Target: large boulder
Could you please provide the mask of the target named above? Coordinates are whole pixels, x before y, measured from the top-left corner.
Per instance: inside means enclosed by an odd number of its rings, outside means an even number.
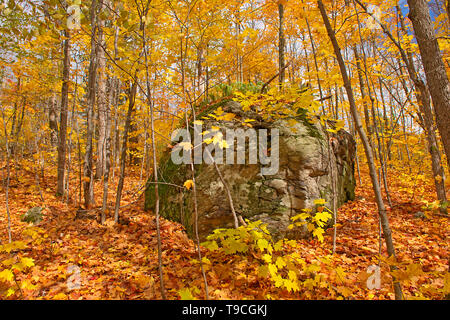
[[[337,206],[354,199],[355,180],[354,174],[355,143],[352,136],[343,130],[332,133],[324,129],[318,120],[315,124],[302,114],[295,121],[279,120],[269,123],[259,119],[256,115],[243,112],[241,106],[236,101],[228,101],[222,105],[224,111],[233,113],[243,118],[251,117],[258,120],[252,123],[254,128],[279,129],[279,169],[275,174],[267,175],[261,174],[261,164],[222,164],[218,166],[230,190],[236,212],[245,219],[260,220],[267,224],[270,231],[276,236],[293,238],[305,235],[305,230],[288,231],[288,227],[291,222],[290,218],[300,213],[307,208],[315,208],[314,200],[326,199],[328,208],[332,206],[333,197],[331,176],[333,171],[336,178],[336,200]],[[216,228],[234,227],[234,221],[224,186],[213,164],[195,164],[198,208],[198,225],[200,238],[203,239]],[[194,219],[192,190],[177,188],[168,184],[182,185],[187,180],[192,179],[190,165],[183,164],[179,165],[174,164],[168,151],[160,162],[159,180],[165,184],[159,185],[161,216],[182,223],[192,235]],[[148,183],[145,204],[146,209],[154,209],[154,184]],[[222,129],[235,128],[243,125],[235,122],[221,124],[209,123]],[[209,124],[204,122],[204,129]]]

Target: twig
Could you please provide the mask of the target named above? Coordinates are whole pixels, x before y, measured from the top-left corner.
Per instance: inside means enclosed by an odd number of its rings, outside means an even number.
[[[264,93],[267,86],[280,75],[281,72],[288,68],[291,63],[292,63],[293,59],[291,59],[284,67],[280,69],[278,73],[268,80],[262,87],[260,92],[263,93]]]

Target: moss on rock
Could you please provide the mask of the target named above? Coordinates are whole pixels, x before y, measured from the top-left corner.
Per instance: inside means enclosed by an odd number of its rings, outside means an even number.
[[[268,224],[269,230],[276,236],[296,237],[300,235],[286,231],[292,216],[300,213],[302,209],[314,207],[314,199],[325,198],[330,204],[332,199],[329,151],[326,133],[322,127],[308,119],[307,115],[300,112],[294,126],[286,120],[279,120],[269,124],[258,121],[254,128],[278,128],[280,133],[279,172],[272,176],[260,175],[261,165],[218,165],[231,191],[235,209],[240,216],[252,220],[261,220]],[[193,227],[193,206],[192,191],[175,187],[164,183],[174,184],[180,186],[191,177],[190,165],[176,165],[172,162],[169,148],[160,161],[159,174],[160,215],[165,218],[182,223],[186,228],[188,234],[192,235]],[[199,232],[202,239],[216,228],[233,226],[233,220],[224,187],[213,165],[203,164],[195,165],[198,208]],[[331,165],[338,171],[337,195],[338,205],[354,198],[355,179],[354,174],[354,142],[352,137],[341,130],[336,137],[338,144],[332,151]],[[207,115],[220,106],[227,112],[236,113],[243,117],[247,117],[238,103],[225,99],[216,104],[209,105],[202,114]],[[146,189],[145,206],[146,210],[152,210],[155,204],[154,185],[151,178]],[[213,123],[223,129],[225,125]]]

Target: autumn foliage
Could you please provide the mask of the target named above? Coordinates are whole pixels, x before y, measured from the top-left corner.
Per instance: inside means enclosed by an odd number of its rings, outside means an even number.
[[[0,157],[0,299],[322,299],[449,299],[450,289],[448,238],[450,234],[448,215],[449,153],[450,75],[449,1],[398,1],[220,0],[146,1],[114,0],[60,1],[1,0],[0,5]],[[290,229],[306,227],[310,236],[304,239],[276,239],[261,221],[239,220],[233,208],[236,228],[215,230],[203,243],[195,235],[189,238],[182,225],[162,218],[159,203],[159,162],[174,145],[170,138],[175,128],[190,127],[202,121],[237,121],[250,128],[253,121],[211,107],[225,100],[239,101],[244,111],[254,110],[263,120],[286,119],[295,123],[298,112],[304,112],[318,124],[334,123],[331,133],[344,129],[354,136],[357,146],[355,176],[357,181],[356,198],[333,212],[333,204],[317,198],[312,208],[293,215]],[[155,185],[155,207],[145,212],[143,194],[149,183]],[[195,169],[192,165],[192,177],[180,185],[167,186],[196,194]],[[228,147],[219,135],[207,139],[205,143]],[[24,219],[33,209],[39,220]],[[194,148],[191,143],[183,144],[185,151]]]

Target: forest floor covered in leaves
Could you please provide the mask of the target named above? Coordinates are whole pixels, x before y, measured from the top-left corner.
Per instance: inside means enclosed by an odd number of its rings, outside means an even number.
[[[40,198],[32,165],[25,162],[16,168],[12,167],[9,197],[13,240],[22,240],[29,243],[21,255],[34,259],[34,266],[26,272],[16,273],[18,282],[28,279],[35,287],[11,295],[8,299],[160,299],[155,218],[151,213],[143,211],[143,197],[139,197],[139,173],[130,172],[125,182],[121,214],[126,223],[114,225],[110,216],[104,226],[92,219],[77,219],[77,206],[72,203],[68,205],[55,195],[57,173],[45,172],[45,179],[39,179],[44,202]],[[216,299],[393,299],[392,280],[385,262],[381,264],[381,289],[367,290],[367,267],[378,263],[379,241],[378,216],[368,173],[362,170],[362,186],[358,185],[355,200],[341,207],[338,214],[336,253],[331,257],[333,229],[327,230],[324,243],[314,240],[300,240],[295,249],[307,263],[327,257],[328,261],[319,272],[323,273],[329,285],[320,285],[310,290],[304,288],[294,293],[276,287],[271,280],[258,275],[258,265],[251,253],[227,256],[201,249],[209,262],[206,268],[210,297]],[[389,184],[393,205],[387,209],[398,258],[406,267],[402,284],[405,298],[421,297],[443,299],[444,286],[448,288],[449,249],[447,240],[450,232],[448,218],[434,214],[432,209],[435,196],[431,178],[422,175],[391,169]],[[181,225],[161,218],[162,258],[168,299],[180,299],[180,290],[187,288],[199,299],[204,298],[203,281],[198,263],[193,260],[198,258],[194,242],[187,237]],[[35,205],[44,207],[45,219],[38,225],[40,233],[32,241],[23,232],[32,225],[20,221],[20,216]],[[2,244],[8,243],[5,203],[5,190],[1,187],[0,218],[1,233],[0,238]],[[68,268],[72,265],[79,266],[81,281],[80,289],[69,290],[67,284],[70,279]],[[96,183],[97,204],[101,203],[101,181]],[[111,186],[109,197],[110,207],[115,202],[115,189]],[[0,253],[0,261],[10,258],[11,253]],[[416,212],[425,212],[425,218],[415,218]],[[77,179],[74,175],[71,187],[77,188]],[[73,190],[74,197],[78,197],[78,191]],[[421,270],[413,270],[418,264]],[[382,256],[386,257],[384,245]]]

